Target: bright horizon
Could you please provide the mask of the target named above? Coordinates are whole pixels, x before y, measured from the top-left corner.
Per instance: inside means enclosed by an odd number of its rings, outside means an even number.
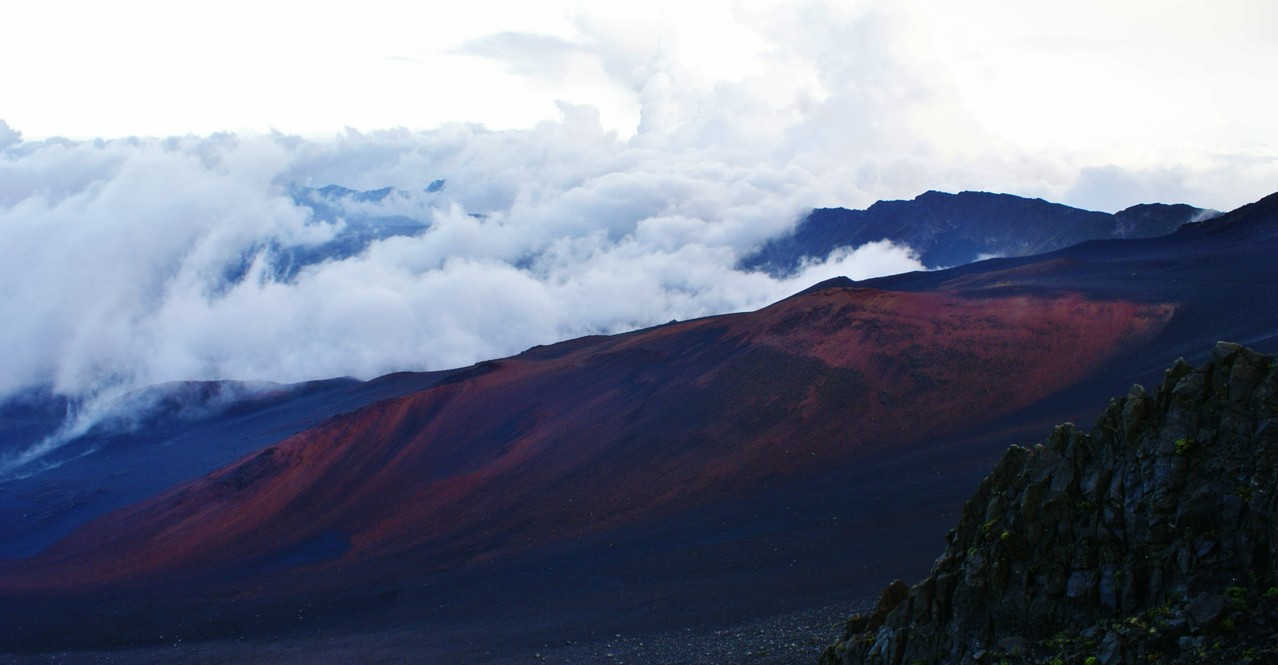
[[[1066,194],[1064,203],[1110,210],[1136,203],[1199,174],[1219,180],[1217,199],[1190,203],[1226,209],[1257,197],[1256,180],[1272,176],[1275,153],[1269,119],[1278,102],[1268,74],[1278,68],[1278,44],[1267,32],[1278,19],[1273,3],[1238,0],[1223,3],[1086,1],[1056,8],[998,0],[962,4],[940,2],[784,3],[767,1],[657,2],[632,7],[568,0],[535,4],[479,0],[439,9],[429,3],[372,0],[355,13],[341,3],[246,2],[194,3],[17,0],[6,4],[11,29],[0,45],[0,61],[13,63],[0,93],[0,119],[29,140],[279,132],[329,140],[351,128],[363,132],[401,128],[417,133],[451,123],[476,123],[492,130],[519,130],[562,118],[559,102],[597,109],[601,127],[626,142],[687,129],[710,111],[748,122],[786,122],[855,146],[868,133],[900,152],[922,151],[960,162],[978,153],[1047,156],[1052,162],[1039,177],[1047,195],[1087,168],[1116,168],[1135,177],[1123,201],[1111,192]]]

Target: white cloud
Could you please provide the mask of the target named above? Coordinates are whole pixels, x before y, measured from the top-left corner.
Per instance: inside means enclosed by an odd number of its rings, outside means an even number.
[[[0,150],[11,146],[16,145],[22,141],[22,135],[20,131],[15,130],[2,120],[0,120]]]
[[[160,382],[192,379],[297,380],[346,375],[367,378],[395,370],[454,367],[580,334],[620,331],[667,321],[762,306],[825,277],[832,270],[860,270],[859,277],[919,267],[908,251],[879,247],[841,256],[788,281],[737,271],[735,261],[761,241],[793,224],[808,206],[810,175],[801,169],[734,164],[700,148],[685,152],[630,147],[602,129],[588,109],[566,106],[564,120],[525,131],[493,132],[472,126],[453,126],[433,132],[350,133],[322,143],[278,135],[70,142],[26,142],[0,163],[0,277],[7,286],[0,294],[0,346],[23,351],[0,356],[0,395],[49,382],[59,392],[76,395],[113,394]],[[356,255],[310,265],[283,280],[273,268],[272,255],[321,245],[343,230],[346,222],[316,219],[290,198],[290,187],[302,185],[395,186],[396,193],[374,203],[345,202],[346,215],[406,215],[425,224],[420,234],[378,240]],[[446,182],[442,191],[425,191],[438,178]]]
[[[1069,118],[1052,110],[1058,93],[1075,109],[1098,88],[1027,78],[1021,88],[998,87],[1019,75],[1003,56],[1027,51],[1059,66],[1083,36],[1113,47],[1112,31],[1085,36],[1072,28],[1036,41],[1034,15],[993,0],[982,5],[1005,20],[988,26],[929,3],[713,3],[697,6],[695,21],[676,21],[688,3],[670,1],[659,11],[501,14],[486,2],[474,5],[498,18],[449,33],[447,22],[377,3],[369,11],[386,31],[382,42],[345,44],[327,38],[354,29],[318,10],[294,18],[302,44],[331,44],[347,57],[309,61],[310,47],[277,58],[265,52],[270,29],[234,24],[225,29],[258,37],[248,58],[269,75],[190,53],[166,62],[145,48],[146,25],[126,29],[127,55],[159,78],[128,81],[96,60],[55,91],[68,124],[92,107],[103,116],[196,118],[194,108],[224,110],[218,126],[257,125],[239,112],[301,100],[329,123],[344,116],[360,127],[404,125],[414,129],[344,132],[324,139],[251,132],[160,139],[32,140],[0,122],[0,347],[20,351],[0,355],[0,396],[44,382],[72,395],[111,392],[169,380],[225,378],[285,381],[456,366],[572,336],[757,307],[840,273],[862,277],[919,268],[909,249],[879,243],[840,252],[787,281],[735,270],[736,260],[817,206],[865,206],[879,199],[912,197],[927,189],[1004,191],[1108,210],[1158,198],[1226,209],[1267,194],[1278,174],[1272,149],[1214,150],[1207,129],[1192,143],[1096,145],[1049,151],[1017,132],[1040,122],[1043,136],[1070,136]],[[343,223],[314,220],[289,197],[290,187],[333,184],[359,189],[394,187],[401,193],[378,202],[346,203],[345,216],[403,215],[430,226],[417,236],[381,239],[357,255],[305,267],[285,281],[272,270],[271,256],[322,244],[343,230]],[[49,79],[33,69],[11,72],[3,100],[37,98]],[[451,113],[469,113],[470,93],[485,104],[471,119],[520,129],[494,131],[477,124],[437,124]],[[991,123],[1000,98],[1019,109],[1006,127]],[[1140,44],[1183,36],[1189,26],[1174,22]],[[1243,42],[1263,64],[1273,51],[1258,37]],[[168,90],[156,109],[145,107],[149,88]],[[52,42],[78,36],[95,49],[105,36],[73,32]],[[1229,65],[1230,55],[1212,52],[1212,69]],[[204,118],[172,131],[207,131]],[[163,43],[180,56],[185,42],[174,36]],[[1168,106],[1169,122],[1196,122]],[[119,99],[138,106],[136,115],[120,114]],[[265,27],[290,19],[271,9]],[[1260,91],[1233,101],[1263,102]],[[358,26],[373,19],[340,15]],[[51,46],[26,42],[32,54]],[[441,178],[443,191],[423,191]]]

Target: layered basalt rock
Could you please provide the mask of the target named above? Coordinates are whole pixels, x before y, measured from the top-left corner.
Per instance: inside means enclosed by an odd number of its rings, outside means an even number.
[[[1213,349],[1209,362],[1196,368],[1178,359],[1151,396],[1139,384],[1107,407],[1089,434],[1067,424],[1056,427],[1045,442],[1032,448],[1012,447],[964,507],[958,526],[947,535],[948,547],[927,578],[906,592],[898,581],[885,592],[875,614],[850,619],[843,636],[821,655],[823,665],[862,663],[1038,663],[1096,665],[1143,662],[1278,662],[1278,370],[1273,357],[1223,341]]]

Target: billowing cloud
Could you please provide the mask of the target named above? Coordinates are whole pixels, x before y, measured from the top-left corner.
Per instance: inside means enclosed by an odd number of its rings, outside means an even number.
[[[834,257],[784,281],[735,269],[738,259],[767,237],[786,230],[807,210],[806,172],[626,145],[602,130],[589,109],[565,107],[564,120],[525,131],[490,132],[476,126],[452,126],[431,133],[351,133],[320,143],[281,135],[30,142],[10,146],[0,164],[0,310],[8,323],[0,331],[0,346],[23,351],[0,356],[0,395],[46,384],[63,394],[88,395],[186,379],[298,380],[347,375],[367,378],[395,370],[454,367],[580,334],[621,331],[662,322],[761,306],[827,276],[834,269],[861,277],[919,268],[908,248],[877,246]],[[333,241],[368,220],[408,220],[408,230],[370,240],[363,248],[282,271],[280,257],[328,252]],[[385,185],[393,191],[372,198],[330,193],[328,216],[296,194],[332,183],[359,189]]]
[[[560,118],[523,129],[491,131],[478,124],[448,124],[428,130],[349,131],[324,140],[274,133],[101,140],[29,139],[0,122],[0,331],[0,399],[36,385],[87,399],[176,379],[291,380],[458,366],[581,334],[616,332],[667,321],[759,307],[838,273],[860,278],[920,268],[909,248],[880,243],[844,249],[784,280],[736,269],[738,260],[818,206],[865,206],[879,199],[912,197],[927,189],[1003,191],[1107,210],[1160,198],[1225,209],[1264,195],[1278,178],[1278,164],[1263,146],[1246,155],[1171,149],[1127,159],[1117,152],[1050,152],[1018,146],[977,117],[940,59],[930,24],[889,2],[848,7],[827,3],[770,3],[756,12],[719,2],[733,29],[731,40],[698,41],[695,30],[657,40],[658,29],[633,29],[636,16],[577,14],[572,35],[508,31],[456,45],[449,57],[495,62],[511,75],[592,103],[558,103]],[[356,191],[392,188],[384,196],[313,198],[331,183]],[[395,229],[362,226],[370,220],[393,220]],[[417,83],[405,79],[386,89],[412,90]],[[324,94],[349,99],[329,82]],[[616,131],[626,117],[634,133]]]
[[[21,132],[17,131],[12,128],[4,121],[0,119],[0,150],[17,144],[21,142],[22,136]]]

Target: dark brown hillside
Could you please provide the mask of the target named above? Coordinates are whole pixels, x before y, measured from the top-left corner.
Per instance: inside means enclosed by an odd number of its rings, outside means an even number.
[[[574,345],[561,354],[550,348],[486,365],[470,377],[342,416],[161,496],[101,519],[31,560],[3,583],[11,589],[94,588],[103,585],[153,586],[160,579],[188,585],[192,579],[269,588],[271,593],[311,593],[447,569],[655,519],[710,502],[732,501],[767,479],[782,479],[901,450],[953,429],[957,421],[976,428],[1043,398],[1158,333],[1175,312],[1172,306],[1092,301],[1080,296],[968,298],[832,287],[793,298],[755,313],[712,318]],[[270,563],[318,540],[344,545],[298,569],[298,579]]]

